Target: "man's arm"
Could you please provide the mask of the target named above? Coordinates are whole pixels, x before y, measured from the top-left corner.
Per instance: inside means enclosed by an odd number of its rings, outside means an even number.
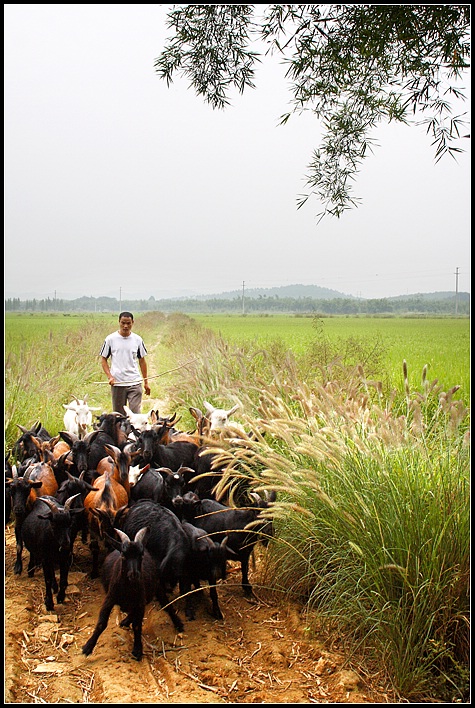
[[[147,363],[145,357],[143,357],[139,359],[139,364],[142,374],[144,382],[144,388],[146,395],[150,395],[150,391],[151,391],[150,387],[148,383],[148,378]]]
[[[115,381],[114,377],[111,374],[107,358],[101,356],[101,362],[102,368],[108,379],[110,386],[114,385]]]

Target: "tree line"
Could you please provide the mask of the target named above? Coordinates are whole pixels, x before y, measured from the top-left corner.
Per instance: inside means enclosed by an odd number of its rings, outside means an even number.
[[[109,297],[83,297],[72,300],[57,299],[51,298],[22,300],[18,298],[5,299],[5,312],[117,312],[127,310],[135,312],[161,311],[165,313],[182,312],[189,314],[224,313],[247,314],[270,314],[357,315],[395,315],[418,314],[470,316],[470,297],[468,293],[461,293],[456,296],[432,300],[419,295],[402,298],[359,299],[351,298],[318,299],[307,297],[298,298],[271,296],[248,297],[231,299],[213,298],[202,300],[191,298],[154,300],[155,298],[122,301]]]

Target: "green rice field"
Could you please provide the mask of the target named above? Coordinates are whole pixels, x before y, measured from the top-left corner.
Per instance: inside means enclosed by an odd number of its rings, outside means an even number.
[[[392,370],[395,385],[402,384],[402,362],[407,361],[409,382],[416,386],[420,383],[423,366],[427,365],[427,375],[430,380],[438,379],[444,390],[459,384],[464,398],[468,402],[470,387],[470,319],[430,318],[386,318],[344,317],[324,318],[298,317],[281,315],[271,316],[193,315],[194,319],[233,342],[238,342],[248,339],[257,339],[263,348],[273,339],[283,339],[295,353],[302,353],[313,341],[327,338],[333,342],[350,338],[383,343],[387,368]]]
[[[403,380],[402,370],[403,360],[407,362],[409,383],[416,387],[420,384],[423,367],[427,365],[427,376],[431,381],[437,379],[445,390],[458,384],[461,388],[459,394],[468,404],[470,388],[470,320],[466,318],[394,318],[350,317],[319,318],[282,315],[269,316],[229,315],[193,315],[193,319],[217,333],[227,340],[238,344],[246,340],[254,340],[264,348],[273,340],[282,340],[295,354],[302,354],[314,343],[325,339],[334,343],[352,338],[368,343],[373,342],[384,351],[385,367],[392,372],[392,378],[395,386],[402,386]],[[5,319],[6,355],[35,340],[51,340],[63,332],[103,328],[104,336],[116,326],[116,316],[110,313],[59,314],[19,314],[7,313]],[[140,327],[142,315],[137,315],[135,331],[142,334]],[[147,327],[147,344],[153,336]]]

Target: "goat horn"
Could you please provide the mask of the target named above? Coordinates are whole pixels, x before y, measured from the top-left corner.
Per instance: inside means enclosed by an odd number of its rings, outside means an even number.
[[[49,499],[45,497],[39,497],[39,499],[49,506],[49,507],[53,513],[57,513],[58,511],[58,507]]]
[[[115,530],[117,534],[121,540],[122,543],[130,542],[130,538],[128,537],[126,533],[125,533],[119,529],[116,528]]]
[[[146,526],[138,531],[135,536],[134,541],[136,543],[144,543],[144,538],[147,537],[150,532],[150,527]]]
[[[16,424],[19,429],[24,433],[28,433],[30,431],[27,428],[19,424]]]
[[[162,467],[158,468],[158,470],[160,473],[164,473],[168,475],[172,475],[174,474],[170,468]]]
[[[115,461],[118,455],[119,456],[121,452],[121,450],[115,446],[107,444],[106,445],[105,443],[104,448],[108,453],[108,454],[112,456]]]
[[[13,479],[19,478],[18,477],[18,471],[16,465],[12,465],[12,473]]]
[[[74,500],[78,497],[80,497],[80,493],[78,493],[72,496],[67,499],[64,505],[64,510],[67,511],[70,509],[73,501]]]

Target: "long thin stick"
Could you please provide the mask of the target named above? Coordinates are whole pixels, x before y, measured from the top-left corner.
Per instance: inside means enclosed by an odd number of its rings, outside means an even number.
[[[170,370],[165,371],[160,374],[148,377],[149,380],[157,378],[169,373],[176,371],[192,363],[198,359],[199,358],[196,358],[189,361],[184,364]],[[109,382],[101,381],[93,381],[92,384],[102,385],[106,384],[109,385]]]

